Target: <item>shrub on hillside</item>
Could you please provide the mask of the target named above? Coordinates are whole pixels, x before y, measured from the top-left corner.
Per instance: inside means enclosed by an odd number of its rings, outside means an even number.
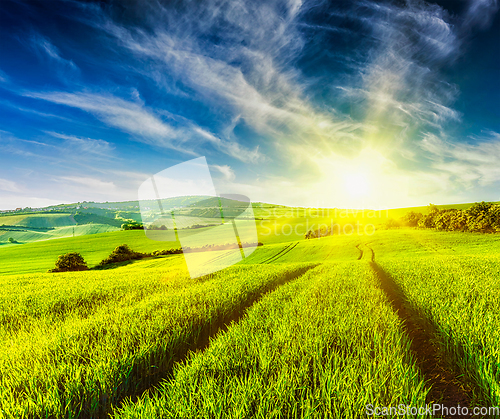
[[[180,248],[176,248],[178,249],[170,248],[172,249],[159,250],[153,251],[152,255],[153,254],[155,256],[162,256],[176,254],[182,254],[183,252],[184,251]]]
[[[138,222],[133,221],[131,222],[125,223],[121,225],[121,228],[124,230],[129,230],[144,229],[144,228],[143,224]]]
[[[467,231],[468,225],[468,219],[467,214],[465,211],[461,210],[457,210],[452,213],[449,228],[450,231]]]
[[[101,261],[98,265],[99,266],[107,265],[113,263],[124,262],[124,261],[141,259],[145,257],[151,256],[150,254],[137,252],[133,251],[127,244],[123,244],[116,247],[107,258]]]
[[[422,214],[413,211],[409,211],[411,212],[406,213],[402,220],[404,224],[410,227],[417,227],[419,222],[422,217]]]
[[[150,230],[168,230],[168,228],[164,225],[159,226],[151,224],[152,225],[149,225],[145,226],[145,229]]]
[[[67,253],[59,256],[55,264],[55,268],[48,272],[58,272],[79,271],[88,270],[87,264],[84,259],[80,254],[75,252],[70,252],[72,253]]]

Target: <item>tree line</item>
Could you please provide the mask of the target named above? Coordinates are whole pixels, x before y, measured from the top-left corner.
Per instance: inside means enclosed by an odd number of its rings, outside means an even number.
[[[414,227],[434,229],[445,231],[480,232],[485,233],[491,233],[500,232],[500,204],[484,202],[474,204],[467,209],[439,209],[436,205],[429,204],[429,213],[425,215],[421,213],[412,211],[408,212],[402,219],[403,223],[407,226]]]

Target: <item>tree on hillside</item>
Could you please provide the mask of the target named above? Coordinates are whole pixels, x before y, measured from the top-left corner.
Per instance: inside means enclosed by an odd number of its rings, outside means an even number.
[[[474,204],[470,207],[467,209],[467,213],[471,216],[475,218],[488,213],[490,209],[495,204],[487,202],[489,203],[483,201],[483,202]]]
[[[493,231],[498,232],[500,232],[500,205],[498,204],[497,204],[490,207],[488,215],[488,220],[491,227]]]
[[[403,222],[408,226],[413,227],[417,227],[420,220],[423,216],[421,213],[419,213],[412,211],[408,211],[403,218]]]
[[[428,214],[423,215],[410,212],[405,215],[403,219],[407,225],[413,226],[418,216],[418,228],[434,228],[438,230],[453,231],[462,231],[490,233],[491,232],[500,232],[500,205],[486,202],[482,202],[474,204],[466,210],[458,209],[440,209],[430,203],[428,210]]]
[[[440,211],[438,207],[435,205],[431,203],[428,206],[429,215],[430,214],[434,214],[439,212]]]
[[[74,252],[70,252],[72,253],[67,253],[59,256],[55,264],[55,268],[48,272],[58,272],[79,271],[88,270],[87,264],[81,254]]]

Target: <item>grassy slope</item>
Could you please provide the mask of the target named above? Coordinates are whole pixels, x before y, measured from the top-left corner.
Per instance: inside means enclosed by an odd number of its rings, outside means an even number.
[[[109,228],[105,226],[89,225],[74,226],[77,237],[70,237],[40,242],[0,246],[0,274],[18,274],[34,272],[45,272],[52,267],[59,255],[69,252],[80,252],[89,265],[93,266],[103,259],[117,246],[124,243],[128,244],[134,250],[142,252],[149,252],[176,247],[180,247],[180,243],[173,241],[160,241],[150,240],[145,234],[143,230],[119,231],[99,234],[87,235],[92,229]],[[302,245],[309,249],[310,244],[302,240],[302,234],[287,236],[276,234],[267,235],[267,230],[263,231],[261,227],[257,225],[259,235],[258,240],[268,244],[276,244],[277,248],[271,248],[270,252],[279,251],[282,241],[292,242],[300,240]],[[58,230],[51,230],[46,233],[3,232],[4,239],[12,237],[21,242],[25,241],[23,235],[33,234],[44,235],[43,237],[50,238],[49,233],[59,231],[63,234],[72,235],[72,226]],[[198,229],[196,230],[183,230],[182,234],[194,237],[193,246],[202,246],[207,243],[197,239],[197,234],[209,229]],[[157,235],[159,239],[164,239],[163,233],[154,231],[151,236]],[[315,260],[321,260],[323,253],[316,253]],[[316,251],[310,250],[308,254],[311,258]],[[252,263],[260,263],[260,258],[254,259]],[[171,238],[173,232],[168,232],[167,238]],[[258,248],[259,255],[263,249]],[[246,237],[245,233],[240,237]],[[325,245],[321,246],[326,249]],[[0,238],[2,234],[0,230]]]
[[[382,227],[389,218],[399,219],[409,211],[428,213],[428,207],[418,207],[395,209],[381,211],[341,209],[322,209],[285,207],[258,203],[253,205],[260,240],[267,243],[274,243],[289,242],[302,239],[306,231],[318,229],[319,225],[354,224],[359,223],[363,226],[370,224]],[[112,218],[116,216],[134,219],[140,222],[141,218],[140,212],[136,211],[106,210],[91,208],[73,217],[71,214],[34,214],[4,215],[0,216],[0,224],[21,226],[33,230],[27,231],[0,231],[0,245],[5,246],[10,236],[20,243],[28,243],[36,241],[62,237],[71,236],[73,232],[60,227],[74,226],[77,222],[79,226],[74,235],[91,234],[112,231],[123,223],[122,219]],[[191,223],[206,224],[208,220],[192,217],[183,221],[181,216],[178,221],[181,228]],[[472,204],[441,205],[440,208],[467,208]],[[172,221],[161,222],[169,228],[173,228]],[[105,211],[105,216],[88,212],[93,211]],[[113,207],[116,203],[103,204],[106,208]],[[36,230],[45,228],[55,228],[54,230],[46,231]]]
[[[59,227],[75,225],[76,223],[71,214],[64,214],[31,214],[23,215],[1,216],[0,219],[0,225],[4,224],[7,225],[15,225],[27,227],[42,228]]]
[[[464,274],[456,276],[456,281],[469,284],[472,278],[478,278],[479,282],[474,287],[487,284],[499,263],[500,235],[492,235],[402,229],[398,230],[379,231],[373,236],[341,236],[297,242],[299,236],[259,236],[267,245],[257,249],[244,263],[257,276],[276,265],[303,262],[343,261],[350,260],[355,264],[359,254],[356,244],[369,242],[381,264],[394,271],[405,272],[399,283],[407,286],[409,298],[416,304],[420,304],[435,321],[443,323],[443,332],[456,337],[457,330],[469,342],[485,342],[485,336],[477,333],[486,318],[492,337],[500,327],[488,315],[488,304],[493,307],[495,301],[476,299],[488,303],[472,318],[476,328],[476,335],[466,329],[467,323],[454,322],[462,328],[445,329],[445,318],[448,314],[442,307],[430,304],[425,301],[448,302],[447,293],[456,291],[446,287],[450,276],[462,269]],[[82,321],[97,307],[103,313],[119,304],[132,304],[137,295],[133,284],[138,284],[148,291],[158,286],[159,277],[168,280],[170,273],[185,271],[182,255],[162,258],[143,260],[111,271],[53,275],[15,275],[2,277],[0,298],[6,323],[15,324],[23,334],[22,341],[27,342],[40,332],[50,340],[50,326],[59,318],[69,319],[61,336],[79,336],[80,331],[88,342],[92,342],[93,336],[100,336],[101,321],[110,321],[107,316]],[[119,244],[128,243],[134,250],[149,251],[177,246],[173,243],[151,241],[140,230],[101,234],[0,248],[0,273],[42,272],[51,267],[58,255],[70,251],[79,251],[91,265],[97,263]],[[416,289],[422,275],[410,276],[415,269],[434,272],[443,280],[418,295],[411,294],[411,287]],[[113,331],[106,342],[112,346],[123,339],[128,339],[130,324],[126,328]],[[63,344],[55,352],[75,357],[75,366],[81,350],[72,351],[70,347]],[[138,305],[131,311],[142,320],[142,325],[149,325],[152,317],[140,317],[144,307]],[[440,271],[434,264],[438,261],[443,263],[453,258],[455,263]],[[231,269],[241,269],[236,267],[219,273],[223,283],[229,283]],[[16,369],[23,378],[22,370],[29,360],[19,358]],[[112,385],[114,378],[103,369],[104,385]],[[483,254],[487,254],[492,266],[480,273],[480,268],[486,260]],[[358,281],[357,268],[345,271],[350,278]],[[487,340],[486,353],[500,350]],[[74,392],[75,400],[79,400],[79,386],[68,389]],[[451,306],[456,316],[460,315],[461,305]],[[27,318],[35,318],[24,325],[14,322]],[[116,360],[123,359],[120,350],[115,348]],[[26,293],[19,293],[19,286],[26,288]],[[110,297],[106,287],[118,298]],[[2,334],[2,339],[11,339],[8,334]],[[25,307],[22,314],[14,311]],[[466,268],[469,261],[475,268]],[[462,290],[463,295],[469,289],[465,286]],[[22,295],[31,297],[23,302]],[[428,300],[418,300],[424,294]],[[435,275],[428,277],[429,285]],[[405,278],[413,278],[411,282],[405,282]],[[285,237],[289,242],[279,243]],[[475,338],[470,341],[468,333]],[[471,346],[471,355],[476,346]],[[12,341],[3,346],[8,348]],[[473,362],[481,361],[474,357]],[[447,289],[444,295],[439,293]]]
[[[410,305],[420,312],[427,325],[437,330],[437,338],[447,350],[447,357],[481,390],[482,404],[496,406],[500,404],[500,344],[498,340],[500,329],[500,319],[497,314],[500,310],[499,296],[500,290],[500,237],[496,235],[427,232],[410,230],[400,232],[399,236],[395,233],[373,243],[377,261],[401,288]]]
[[[172,379],[163,382],[158,393],[152,397],[147,394],[136,403],[128,403],[116,417],[124,418],[283,418],[341,418],[352,419],[363,417],[368,404],[386,406],[403,404],[412,406],[425,404],[426,390],[408,351],[409,343],[402,330],[401,322],[388,306],[384,295],[377,285],[367,262],[351,262],[324,264],[266,297],[252,308],[241,322],[217,337],[206,351],[192,355],[186,364],[178,366]]]
[[[0,409],[10,417],[75,417],[81,411],[93,417],[103,417],[110,405],[126,395],[139,393],[154,383],[155,375],[166,374],[182,353],[203,343],[204,335],[210,333],[264,293],[302,274],[310,268],[311,264],[271,266],[264,270],[256,270],[253,266],[236,267],[196,280],[188,278],[183,263],[175,263],[167,270],[157,268],[154,272],[137,269],[124,275],[120,270],[15,276],[5,276],[1,278],[0,309],[0,335],[3,341],[0,368],[4,373],[0,377]]]
[[[126,243],[130,245],[135,251],[148,252],[172,247],[175,243],[156,242],[148,239],[142,230],[135,231],[121,231],[52,240],[5,247],[0,249],[0,274],[18,274],[34,272],[44,272],[53,267],[58,256],[68,252],[80,252],[90,266],[95,265],[111,253],[116,246]]]
[[[84,225],[75,225],[50,229],[45,231],[39,230],[20,229],[16,231],[11,230],[7,231],[0,229],[0,245],[5,246],[13,246],[7,241],[11,237],[18,242],[16,245],[30,243],[37,241],[48,240],[60,238],[93,234],[104,233],[118,230],[118,228],[105,224],[86,224]]]

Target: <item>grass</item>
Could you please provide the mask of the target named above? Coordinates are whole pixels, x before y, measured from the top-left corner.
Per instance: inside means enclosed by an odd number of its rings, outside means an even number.
[[[480,394],[476,395],[477,401],[493,406],[500,406],[500,343],[498,339],[500,331],[500,303],[498,297],[500,293],[500,256],[498,253],[486,256],[474,254],[466,259],[462,256],[440,255],[418,259],[406,257],[397,259],[383,259],[380,264],[384,270],[390,274],[400,287],[411,305],[418,308],[426,322],[436,329],[438,339],[449,355],[450,359],[461,372],[465,373],[468,379],[480,389]]]
[[[13,246],[8,243],[8,238],[12,237],[15,240],[20,244],[32,243],[37,241],[48,240],[93,234],[105,233],[119,230],[118,228],[105,224],[87,224],[83,225],[60,227],[43,230],[31,229],[18,227],[14,228],[10,227],[7,231],[0,228],[0,245],[7,246]]]
[[[0,301],[2,349],[0,364],[0,409],[9,417],[77,417],[81,413],[100,417],[124,396],[137,393],[153,384],[158,377],[169,372],[174,362],[182,357],[182,353],[199,345],[205,337],[265,292],[304,273],[311,265],[293,265],[269,268],[262,272],[250,267],[234,267],[220,273],[197,280],[189,279],[182,264],[176,264],[166,271],[158,270],[144,272],[140,269],[123,276],[119,270],[112,271],[18,276],[7,276],[2,279]]]
[[[146,252],[180,247],[180,243],[173,241],[159,241],[151,240],[145,235],[143,230],[131,230],[127,231],[116,231],[56,239],[31,243],[0,246],[0,274],[9,274],[42,273],[54,267],[54,263],[59,255],[70,252],[80,252],[90,267],[95,265],[107,256],[116,246],[126,243],[135,251]],[[322,239],[304,241],[301,237],[298,248],[286,258],[281,258],[282,262],[291,261],[297,256],[304,261],[323,261],[326,256],[330,257],[353,256],[357,254],[353,245],[345,245],[352,241],[354,236],[336,236]],[[274,241],[279,237],[259,236],[258,241],[264,240],[265,246],[257,248],[245,263],[260,263],[282,250],[283,243]],[[205,244],[201,241],[197,242],[196,237],[198,233],[208,229],[203,228],[198,230],[186,230],[182,233],[194,237],[194,246],[201,246]],[[93,225],[75,226],[75,232],[79,228],[91,229]],[[71,226],[67,232],[71,234]],[[5,237],[10,236],[8,231]]]
[[[274,234],[266,235],[258,224],[259,240],[266,243],[237,265],[198,279],[189,278],[183,254],[132,261],[103,271],[45,274],[61,253],[80,252],[91,267],[107,256],[116,246],[126,243],[135,251],[144,252],[179,247],[179,243],[148,240],[143,230],[119,231],[0,247],[0,408],[7,418],[55,417],[60,418],[106,417],[113,409],[115,418],[192,417],[330,417],[355,418],[365,416],[366,404],[384,406],[402,403],[423,406],[430,389],[419,369],[405,327],[385,295],[371,261],[371,248],[377,265],[399,285],[401,299],[419,316],[414,321],[433,333],[433,342],[477,391],[476,400],[491,405],[500,405],[499,345],[500,235],[405,229],[377,231],[375,235],[343,235],[303,241],[301,234],[280,234],[288,219],[298,226],[304,218],[291,216],[283,207]],[[184,231],[196,240],[197,230]]]
[[[409,352],[409,343],[404,333],[399,319],[388,306],[385,295],[378,289],[373,273],[366,262],[344,262],[337,264],[324,264],[267,296],[254,306],[242,320],[214,339],[206,351],[192,354],[186,362],[178,365],[172,378],[162,384],[157,392],[147,393],[135,403],[130,402],[116,412],[115,418],[303,418],[357,418],[365,416],[366,406],[424,405],[427,391]]]
[[[94,266],[110,254],[116,246],[126,243],[135,251],[144,252],[150,252],[178,246],[175,242],[157,242],[148,239],[142,230],[121,231],[50,240],[20,245],[13,245],[0,248],[0,274],[10,274],[41,273],[53,268],[58,256],[69,252],[80,252],[90,266]]]
[[[45,228],[69,226],[75,225],[76,223],[71,214],[61,213],[56,214],[30,214],[16,215],[0,216],[0,225],[13,225],[36,228]]]
[[[296,261],[323,262],[330,260],[355,260],[359,256],[359,252],[354,245],[360,243],[360,238],[356,236],[340,236],[338,237],[326,237],[321,239],[303,240],[287,243],[286,244],[280,243],[269,244],[262,247],[258,247],[250,256],[243,261],[244,264],[261,264],[292,263]]]

